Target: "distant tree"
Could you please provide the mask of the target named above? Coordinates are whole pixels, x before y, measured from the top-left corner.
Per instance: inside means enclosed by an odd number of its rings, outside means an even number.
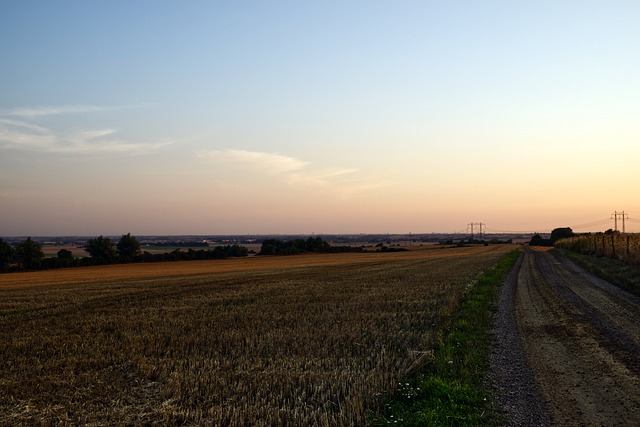
[[[382,246],[381,248],[376,251],[383,252],[403,252],[408,251],[408,249],[399,247],[392,247]],[[467,246],[463,244],[462,246]]]
[[[132,259],[141,254],[140,243],[138,240],[129,233],[122,236],[117,245],[117,251],[119,256],[128,260]]]
[[[13,248],[6,242],[0,237],[0,271],[7,269],[13,259]]]
[[[30,236],[26,240],[15,245],[15,253],[16,259],[19,265],[26,269],[34,269],[39,267],[41,261],[44,257],[41,244],[32,240]]]
[[[73,259],[73,253],[70,251],[66,249],[60,249],[57,253],[57,257],[62,260],[68,260]]]
[[[550,239],[546,239],[542,238],[539,234],[535,234],[531,239],[529,243],[530,246],[552,246],[552,243]]]
[[[223,259],[231,257],[246,257],[248,254],[248,250],[246,247],[239,245],[227,245],[225,246],[216,246],[212,251],[208,251],[209,258],[216,259]]]
[[[563,238],[568,238],[573,237],[576,235],[575,234],[570,227],[566,227],[562,228],[556,228],[551,232],[550,239],[553,243],[554,242]]]
[[[311,237],[307,239],[296,239],[285,241],[278,239],[267,239],[262,242],[262,246],[258,255],[288,255],[301,254],[310,252],[323,253],[354,252],[362,251],[362,248],[346,246],[333,246],[319,237]]]
[[[262,242],[261,250],[258,255],[276,255],[279,250],[284,243],[282,240],[276,239],[267,239]]]
[[[306,241],[306,249],[311,252],[326,252],[330,247],[329,243],[324,240],[320,237],[309,237]]]
[[[57,253],[58,261],[58,265],[64,267],[68,267],[72,265],[74,260],[74,257],[72,252],[66,249],[60,249]]]
[[[102,236],[88,240],[85,246],[85,250],[88,252],[91,257],[99,260],[108,262],[115,258],[116,254],[114,244],[112,240]]]

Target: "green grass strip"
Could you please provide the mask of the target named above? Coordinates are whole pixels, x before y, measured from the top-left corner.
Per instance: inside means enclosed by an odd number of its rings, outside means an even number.
[[[492,404],[491,392],[487,383],[488,361],[491,345],[491,333],[500,285],[519,257],[521,251],[513,251],[500,261],[495,268],[483,274],[475,285],[470,288],[459,310],[453,318],[448,334],[434,351],[434,361],[419,373],[399,383],[397,391],[386,404],[383,412],[371,423],[375,426],[392,425],[417,426],[492,426],[500,424],[501,417]]]

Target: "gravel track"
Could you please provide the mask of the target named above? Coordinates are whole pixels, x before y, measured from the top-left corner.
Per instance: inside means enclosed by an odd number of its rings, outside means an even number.
[[[491,357],[493,379],[497,389],[498,403],[504,410],[509,425],[520,426],[560,425],[565,426],[640,426],[640,300],[620,289],[586,272],[559,254],[527,249],[507,278],[501,291],[495,326],[495,346]]]

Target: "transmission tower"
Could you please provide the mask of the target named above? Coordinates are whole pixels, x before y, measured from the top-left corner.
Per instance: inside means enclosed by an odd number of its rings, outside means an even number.
[[[628,214],[627,214],[623,211],[619,213],[617,211],[613,211],[615,212],[611,214],[611,219],[614,219],[614,231],[618,231],[618,219],[619,217],[622,221],[622,233],[625,233],[626,229],[625,228],[625,219],[629,219]]]
[[[487,225],[481,222],[475,223],[471,222],[473,223],[466,224],[468,225],[468,230],[470,230],[471,237],[472,241],[474,237],[474,226],[478,226],[479,228],[479,233],[480,239],[482,239],[483,231],[483,227],[485,227]]]

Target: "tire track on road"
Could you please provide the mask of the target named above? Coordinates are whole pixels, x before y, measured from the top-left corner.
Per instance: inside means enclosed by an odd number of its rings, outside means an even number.
[[[640,306],[636,298],[580,269],[560,255],[527,249],[504,286],[513,291],[514,322],[511,326],[515,329],[538,387],[551,413],[554,425],[576,426],[593,425],[640,426],[640,324],[639,320]],[[509,390],[509,378],[502,388]]]

